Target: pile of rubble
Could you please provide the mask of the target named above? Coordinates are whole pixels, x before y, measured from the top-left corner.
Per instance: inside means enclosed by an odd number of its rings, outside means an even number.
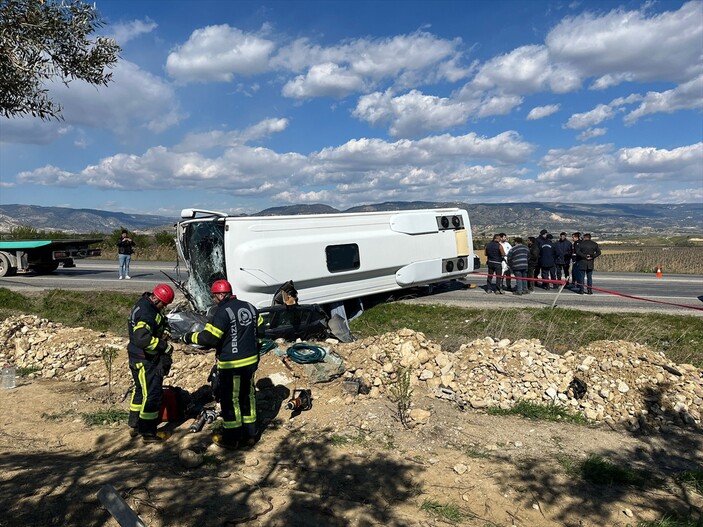
[[[640,345],[622,341],[601,341],[584,348],[559,355],[549,352],[538,340],[498,341],[486,337],[463,345],[457,353],[448,353],[421,333],[408,329],[348,343],[327,342],[322,344],[344,357],[346,369],[344,379],[367,387],[362,397],[385,398],[403,372],[408,372],[411,389],[454,401],[461,408],[511,407],[520,401],[554,404],[581,414],[591,421],[625,426],[630,429],[665,429],[671,425],[701,428],[703,401],[703,371],[691,365],[670,363],[664,355]],[[104,385],[109,381],[118,389],[127,389],[132,381],[127,365],[126,338],[81,328],[68,327],[33,316],[14,316],[0,323],[0,363],[9,362],[29,373],[30,377],[53,378]],[[193,392],[203,385],[214,360],[213,353],[200,353],[185,346],[177,346],[177,353],[167,383]],[[282,366],[273,353],[263,358],[264,365]],[[112,366],[109,370],[106,361],[111,357]]]
[[[79,327],[69,327],[30,315],[9,317],[0,324],[0,364],[10,363],[31,378],[59,379],[103,385],[109,382],[117,389],[127,389],[133,381],[127,365],[127,338]],[[203,385],[214,362],[214,353],[199,353],[186,346],[176,346],[181,352],[187,350],[188,354],[177,353],[166,384],[177,386],[192,392]]]
[[[519,401],[553,404],[580,413],[590,421],[622,425],[634,431],[641,428],[662,430],[671,425],[701,427],[701,409],[703,405],[703,371],[691,365],[670,363],[663,354],[656,353],[644,346],[622,341],[601,341],[579,350],[560,355],[549,352],[538,340],[496,341],[491,338],[480,339],[463,345],[457,353],[447,353],[420,333],[404,328],[400,331],[343,345],[344,356],[357,357],[358,368],[348,368],[347,377],[359,379],[370,388],[370,397],[383,396],[400,376],[401,369],[410,370],[412,389],[424,389],[438,397],[453,400],[461,407],[484,408],[490,407],[511,408]]]

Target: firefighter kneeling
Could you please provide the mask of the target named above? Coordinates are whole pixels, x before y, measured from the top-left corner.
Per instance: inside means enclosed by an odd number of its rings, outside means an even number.
[[[254,306],[237,298],[232,293],[232,286],[227,280],[218,280],[212,284],[211,293],[217,309],[212,320],[202,331],[185,334],[182,338],[183,342],[209,348],[215,347],[220,388],[220,398],[221,414],[224,424],[222,433],[213,435],[212,439],[215,444],[224,448],[235,449],[241,446],[253,445],[257,441],[256,414],[256,405],[254,379],[259,360],[257,329],[262,320]]]
[[[172,345],[167,342],[169,337],[166,318],[161,311],[174,300],[174,292],[171,287],[165,284],[159,284],[150,292],[145,292],[132,309],[129,320],[129,342],[128,346],[129,366],[135,382],[135,386],[130,403],[130,412],[128,422],[131,437],[141,434],[145,442],[160,442],[170,437],[167,431],[157,431],[162,398],[163,379],[171,363]]]

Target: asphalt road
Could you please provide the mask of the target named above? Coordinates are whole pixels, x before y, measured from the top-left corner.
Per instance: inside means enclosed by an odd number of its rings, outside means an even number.
[[[432,288],[430,295],[424,287],[417,296],[406,301],[418,303],[439,303],[479,308],[530,307],[551,307],[584,309],[601,312],[653,312],[699,316],[703,316],[703,275],[667,275],[657,279],[653,274],[627,273],[603,273],[596,271],[594,275],[594,294],[590,296],[576,294],[566,289],[561,292],[537,290],[532,294],[523,296],[486,294],[483,288],[486,282],[485,276],[472,274],[465,280],[452,282]],[[176,279],[175,262],[151,262],[133,261],[131,267],[132,280],[117,280],[117,262],[91,259],[77,261],[76,268],[66,269],[60,268],[50,275],[30,276],[19,275],[0,278],[0,287],[22,292],[39,291],[46,289],[113,290],[138,294],[151,289],[158,282],[169,282],[164,272]],[[185,268],[181,267],[181,279],[187,278]],[[478,286],[474,288],[465,287],[472,284]]]

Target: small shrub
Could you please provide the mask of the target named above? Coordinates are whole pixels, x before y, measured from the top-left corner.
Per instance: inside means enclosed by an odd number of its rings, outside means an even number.
[[[359,434],[355,436],[350,436],[334,434],[330,437],[330,441],[333,446],[358,445],[365,443],[365,438],[363,434]]]
[[[686,471],[679,474],[675,477],[676,482],[686,487],[691,489],[699,494],[703,494],[703,470],[695,470],[691,471]]]
[[[33,367],[20,367],[16,368],[16,374],[20,377],[26,377],[33,373],[39,372],[43,368],[35,366]]]
[[[409,412],[411,404],[412,389],[410,384],[411,374],[410,368],[402,368],[398,370],[396,379],[389,384],[389,398],[396,406],[396,416],[405,428],[409,428]]]
[[[478,459],[482,459],[490,457],[490,453],[486,450],[482,448],[472,445],[471,445],[463,449],[464,454],[471,458]]]
[[[95,412],[82,414],[82,418],[85,424],[89,426],[103,425],[107,425],[126,421],[128,417],[128,413],[126,410],[111,408],[106,410],[99,410]]]
[[[111,400],[111,391],[112,379],[113,365],[119,351],[113,347],[103,347],[101,350],[101,357],[104,363],[107,370],[108,376],[108,400]]]
[[[487,412],[491,415],[514,415],[532,419],[551,421],[568,422],[578,424],[586,424],[587,420],[580,414],[572,412],[560,406],[539,404],[522,400],[509,409],[503,409],[496,407],[487,408]]]
[[[421,510],[432,513],[434,515],[442,519],[451,523],[458,523],[469,517],[469,515],[465,513],[458,507],[452,504],[443,504],[434,500],[426,499],[420,507]]]
[[[61,412],[53,413],[52,414],[42,413],[41,416],[44,419],[50,421],[57,421],[72,417],[76,415],[76,411],[72,409],[68,409]]]

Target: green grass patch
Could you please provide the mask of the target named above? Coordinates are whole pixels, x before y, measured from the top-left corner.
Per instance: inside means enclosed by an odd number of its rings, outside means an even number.
[[[702,519],[700,516],[695,519],[691,513],[682,514],[674,513],[665,515],[661,520],[649,521],[641,521],[637,523],[637,527],[700,527]]]
[[[52,414],[42,413],[41,416],[42,418],[48,421],[58,421],[66,419],[75,417],[77,414],[75,410],[69,409],[70,410],[65,410],[61,412],[51,413]]]
[[[562,407],[554,405],[537,404],[529,401],[521,400],[509,409],[503,409],[496,407],[491,407],[487,409],[487,413],[491,415],[512,415],[532,419],[550,421],[568,422],[578,424],[586,424],[587,420],[580,414],[572,412]]]
[[[478,446],[470,445],[462,449],[463,453],[468,457],[476,459],[484,459],[490,457],[490,452]]]
[[[362,338],[394,331],[404,327],[423,332],[430,339],[441,344],[443,349],[450,352],[457,351],[461,345],[488,335],[496,339],[508,338],[512,341],[520,339],[539,339],[546,348],[556,353],[574,350],[598,340],[624,340],[648,346],[655,351],[663,351],[671,361],[678,363],[690,363],[703,369],[703,318],[693,316],[631,313],[598,313],[569,309],[534,309],[530,308],[491,310],[483,310],[441,305],[421,305],[398,302],[378,304],[369,308],[359,317],[351,321],[351,329],[355,335]]]
[[[586,460],[580,461],[568,455],[562,453],[556,455],[557,462],[561,465],[567,475],[573,478],[577,478],[596,485],[619,486],[632,486],[641,488],[660,484],[651,472],[617,464],[596,455],[590,455]]]
[[[470,517],[469,515],[465,513],[458,507],[452,504],[443,504],[437,501],[429,499],[426,499],[423,503],[420,508],[423,511],[428,512],[450,523],[458,523]]]
[[[105,410],[99,410],[95,412],[81,414],[84,423],[89,426],[109,425],[110,424],[124,422],[128,419],[129,414],[126,410],[112,408]]]
[[[0,288],[0,305],[2,305],[4,310],[13,311],[26,312],[30,309],[32,302],[29,298],[19,293],[10,290],[6,288]]]
[[[34,315],[70,326],[80,326],[99,331],[105,331],[120,335],[126,334],[128,316],[139,295],[105,291],[72,291],[56,289],[47,291],[41,294],[24,295],[13,292],[5,288],[0,288],[0,320],[12,315],[25,314]]]
[[[333,434],[330,438],[330,442],[333,446],[337,446],[360,445],[366,442],[365,436],[363,434],[359,434],[355,436],[349,436],[345,435]]]
[[[703,494],[703,470],[695,470],[691,471],[686,471],[681,473],[676,476],[675,481],[681,485],[691,489],[699,494]]]
[[[17,367],[16,370],[16,374],[20,377],[26,377],[33,373],[39,372],[43,368],[35,366],[33,367]]]
[[[622,466],[609,461],[597,455],[591,455],[585,460],[581,466],[581,471],[582,475],[585,480],[598,485],[621,485],[641,487],[645,486],[653,481],[653,474],[647,471],[634,469],[627,466]]]

